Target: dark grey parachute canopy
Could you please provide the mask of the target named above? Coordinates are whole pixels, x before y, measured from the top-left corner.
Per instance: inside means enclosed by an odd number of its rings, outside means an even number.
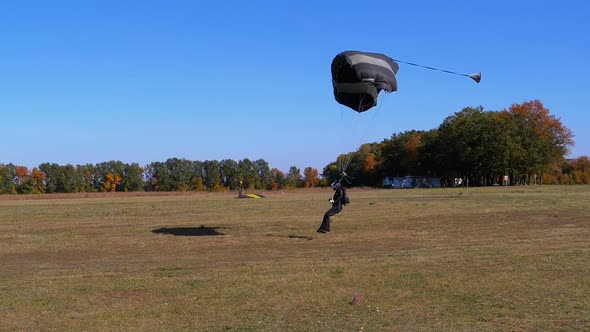
[[[358,112],[364,112],[377,105],[377,99],[380,91],[392,92],[397,90],[397,86],[396,75],[399,69],[399,65],[391,58],[383,54],[357,51],[344,51],[336,56],[333,60],[331,67],[334,92],[334,96],[337,102],[349,107]]]

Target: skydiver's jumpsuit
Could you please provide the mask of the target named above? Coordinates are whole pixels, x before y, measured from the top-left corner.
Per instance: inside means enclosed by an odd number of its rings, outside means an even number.
[[[318,231],[319,232],[323,231],[328,233],[330,230],[330,224],[331,220],[330,217],[335,215],[341,212],[343,204],[343,199],[345,194],[344,191],[345,189],[341,186],[336,189],[332,198],[333,202],[331,208],[324,214],[322,223]]]

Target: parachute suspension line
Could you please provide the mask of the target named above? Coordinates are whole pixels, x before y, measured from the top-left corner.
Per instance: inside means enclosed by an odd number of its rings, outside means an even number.
[[[351,155],[355,153],[348,153],[346,154],[341,154],[337,159],[338,167],[338,171],[341,173],[346,172],[346,171],[350,164],[352,160],[352,156]]]
[[[342,173],[346,172],[351,163],[353,158],[355,154],[355,152],[350,152],[346,154],[345,154],[341,162],[341,166],[339,170]]]
[[[365,118],[369,117],[368,121],[363,121],[365,125],[369,126],[374,123],[380,112],[379,112],[384,105],[383,99],[372,112],[360,112],[356,114],[357,118],[355,122],[354,128],[351,136],[355,135],[355,133],[362,133],[360,139],[360,145],[355,148],[359,150],[361,145],[367,142],[364,142],[367,135],[367,131],[360,127],[360,122],[361,116]],[[345,154],[340,158],[339,167],[339,171],[344,174],[348,169],[354,158],[356,154],[356,149],[355,151],[349,152]],[[363,104],[364,95],[359,102],[359,106]],[[366,113],[371,113],[370,115]]]
[[[350,165],[354,156],[355,152],[353,151],[354,152],[349,152],[345,154],[344,154],[342,158],[340,158],[339,167],[339,171],[344,174]],[[361,109],[361,106],[365,104],[364,103],[365,96],[363,96],[359,101],[359,105],[358,109]],[[356,124],[358,125],[358,120],[357,118]],[[360,116],[360,113],[356,116]]]
[[[460,73],[448,70],[436,68],[434,67],[422,65],[410,62],[400,60],[396,59],[391,59],[394,60],[394,61],[410,65],[427,69],[437,71],[439,71],[451,74],[468,77],[475,81],[475,82],[479,83],[481,79],[481,72],[478,72],[470,75],[468,74]]]
[[[359,102],[359,106],[358,109],[360,110],[364,108],[360,108],[364,105],[364,100],[366,97],[366,95],[364,95],[360,98]]]

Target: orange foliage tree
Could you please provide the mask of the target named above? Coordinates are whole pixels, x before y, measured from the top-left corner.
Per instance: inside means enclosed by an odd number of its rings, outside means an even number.
[[[27,179],[29,175],[29,171],[27,167],[23,166],[16,166],[15,168],[15,172],[17,183],[15,184],[20,185],[22,185]]]
[[[115,192],[117,187],[121,182],[122,180],[121,176],[117,175],[113,175],[112,173],[107,173],[105,177],[105,181],[102,188],[102,191],[107,192]]]
[[[590,160],[587,156],[583,156],[573,160],[568,164],[571,168],[570,177],[570,181],[575,184],[590,184]]]
[[[306,167],[304,170],[304,177],[305,179],[304,184],[305,188],[316,187],[317,187],[320,181],[319,178],[319,174],[318,170],[312,167]]]
[[[416,132],[410,136],[404,146],[405,154],[405,165],[408,170],[410,174],[414,173],[418,167],[418,163],[419,153],[418,149],[420,145],[421,139],[421,132]]]
[[[363,168],[364,172],[369,173],[375,172],[373,171],[375,170],[377,163],[377,161],[374,153],[369,153],[365,159],[364,162]]]
[[[35,167],[31,172],[30,177],[33,190],[34,193],[44,193],[45,191],[45,184],[46,174],[42,171]]]
[[[202,192],[207,190],[206,186],[204,184],[202,177],[198,176],[199,177],[195,177],[192,181],[193,190],[196,191]]]
[[[543,173],[549,171],[551,164],[562,160],[570,148],[574,143],[573,136],[573,132],[562,124],[561,120],[555,116],[550,114],[550,111],[538,100],[533,100],[519,104],[515,104],[511,105],[507,112],[512,116],[512,121],[517,125],[513,127],[515,131],[511,134],[519,140],[521,147],[521,163],[529,174],[529,177],[534,174],[543,177]]]

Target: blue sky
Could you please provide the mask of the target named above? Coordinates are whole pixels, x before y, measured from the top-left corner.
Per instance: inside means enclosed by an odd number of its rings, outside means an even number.
[[[574,133],[576,143],[569,156],[590,155],[590,114],[588,110],[590,42],[590,1],[531,1],[225,1],[22,1],[0,2],[0,162],[34,167],[44,162],[79,164],[116,160],[143,164],[175,157],[193,160],[265,159],[272,167],[287,171],[290,166],[323,168],[341,153],[355,151],[361,143],[382,141],[398,131],[434,129],[448,116],[468,106],[482,106],[487,110],[497,110],[537,98]],[[329,67],[334,56],[345,49],[379,52],[398,59],[470,74],[481,70],[483,82],[476,84],[470,79],[400,64],[397,92],[380,96],[378,107],[361,115],[334,102]]]

